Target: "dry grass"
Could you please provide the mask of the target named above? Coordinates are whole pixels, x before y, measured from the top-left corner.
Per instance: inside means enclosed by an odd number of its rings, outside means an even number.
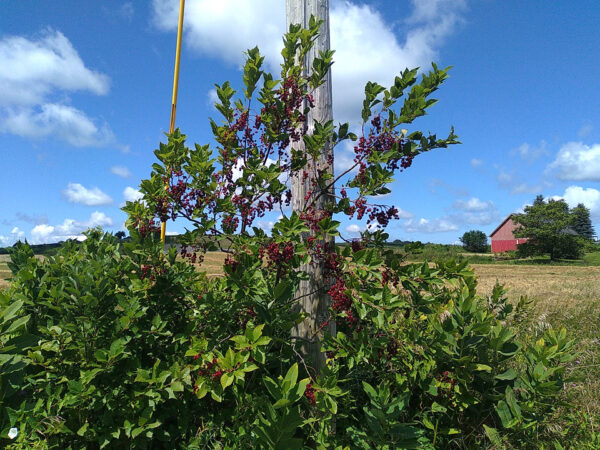
[[[226,256],[226,254],[222,252],[207,252],[204,256],[203,263],[194,265],[200,270],[206,272],[208,276],[221,276],[223,273],[222,269]]]
[[[0,289],[7,287],[9,283],[8,283],[7,279],[10,277],[11,273],[7,265],[7,263],[9,260],[9,255],[0,255]]]
[[[574,344],[576,359],[567,367],[566,376],[567,381],[564,394],[565,406],[558,410],[552,420],[552,427],[567,434],[574,443],[574,448],[599,448],[595,446],[600,443],[599,431],[600,419],[600,267],[533,265],[475,265],[471,265],[479,279],[478,292],[484,296],[490,293],[497,280],[507,288],[509,299],[515,302],[522,296],[526,296],[533,300],[533,307],[526,328],[534,336],[536,331],[549,326],[556,328],[565,327]]]
[[[545,311],[561,308],[581,307],[600,299],[600,267],[594,266],[562,266],[540,265],[523,265],[473,264],[471,266],[478,277],[478,293],[482,295],[488,295],[497,281],[508,289],[509,299],[517,300],[523,295],[535,300],[540,310]]]

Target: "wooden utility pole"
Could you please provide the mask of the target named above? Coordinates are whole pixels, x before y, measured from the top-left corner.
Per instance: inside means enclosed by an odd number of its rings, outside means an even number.
[[[333,323],[324,328],[320,328],[329,316],[330,297],[327,293],[329,282],[324,275],[324,261],[316,260],[301,268],[309,274],[310,279],[301,282],[296,296],[299,309],[307,314],[307,319],[295,327],[293,334],[303,342],[302,351],[318,373],[325,362],[325,356],[321,351],[320,342],[323,331],[335,332],[335,324]],[[287,29],[292,24],[300,24],[307,29],[311,15],[323,22],[316,42],[304,61],[304,70],[308,72],[315,56],[319,56],[319,52],[330,49],[329,4],[329,0],[286,0]],[[333,175],[333,149],[331,143],[323,148],[319,160],[310,162],[309,177],[303,181],[302,172],[292,178],[292,209],[299,213],[304,211],[307,203],[305,197],[308,192],[313,191],[309,203],[316,196],[315,209],[318,214],[326,209],[326,205],[333,200],[331,191],[320,196],[314,180],[318,169],[324,168]],[[313,134],[314,120],[323,124],[333,118],[332,105],[331,71],[329,71],[325,82],[313,93],[314,105],[308,115],[304,134]],[[304,145],[301,141],[292,145],[294,149],[304,150]],[[333,237],[328,242],[332,250],[334,244]]]

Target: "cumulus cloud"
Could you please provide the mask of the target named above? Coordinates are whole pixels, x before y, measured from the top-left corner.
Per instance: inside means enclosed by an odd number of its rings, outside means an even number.
[[[362,229],[359,225],[355,224],[351,224],[345,227],[345,231],[352,234],[359,234],[362,230]]]
[[[455,224],[465,224],[488,225],[498,220],[499,216],[498,210],[492,201],[483,201],[476,197],[473,197],[467,200],[458,200],[452,204],[451,208],[454,212],[448,216],[448,219]]]
[[[272,230],[276,222],[271,220],[258,220],[256,224],[258,228],[262,229],[263,230],[268,233]]]
[[[69,183],[67,187],[62,192],[69,202],[83,204],[89,206],[94,206],[111,204],[113,200],[110,196],[101,191],[97,186],[90,189],[85,188],[84,186],[78,183]]]
[[[0,235],[0,246],[4,247],[13,245],[16,241],[23,241],[25,238],[25,232],[16,227],[17,226],[13,227],[13,228],[8,236]]]
[[[4,119],[0,118],[0,130],[9,133],[28,138],[40,138],[50,136],[54,136],[76,147],[99,146],[106,145],[114,141],[114,136],[106,124],[99,126],[83,112],[71,106],[66,105],[49,103],[30,108],[25,108],[8,111]]]
[[[115,166],[112,166],[109,171],[113,174],[123,178],[127,178],[131,176],[131,172],[128,167],[124,166],[120,166],[119,165]]]
[[[568,186],[563,195],[553,197],[556,199],[564,199],[569,206],[570,207],[574,207],[581,203],[590,210],[590,215],[600,221],[600,191],[593,188],[585,188],[578,186]]]
[[[472,197],[466,200],[458,199],[448,208],[449,213],[442,217],[431,219],[422,218],[418,220],[412,219],[405,221],[403,225],[406,232],[435,233],[457,231],[461,226],[468,225],[488,225],[497,221],[500,217],[496,205],[491,201],[483,201],[476,197]]]
[[[141,192],[134,188],[129,186],[128,186],[124,189],[123,194],[124,200],[133,202],[142,198],[143,196]]]
[[[417,220],[411,219],[404,222],[404,228],[406,232],[434,233],[456,231],[458,230],[458,226],[449,220],[444,218],[438,218],[430,220],[423,218]]]
[[[339,0],[333,2],[330,9],[331,47],[336,50],[335,63],[332,69],[334,110],[335,117],[344,121],[355,119],[360,111],[366,82],[370,80],[389,85],[395,76],[407,67],[426,67],[436,58],[438,50],[460,22],[466,4],[465,0],[413,0],[413,13],[406,22],[400,39],[382,15],[371,5]],[[199,53],[240,65],[243,60],[242,52],[258,44],[268,63],[272,71],[277,71],[280,60],[281,37],[285,29],[285,2],[278,0],[224,0],[217,2],[209,0],[199,0],[186,7],[186,43]],[[156,27],[164,31],[176,31],[179,4],[178,0],[153,0],[153,19]]]
[[[63,95],[69,92],[86,91],[96,95],[104,95],[109,91],[110,80],[106,75],[87,68],[70,41],[59,31],[47,29],[34,39],[17,36],[8,36],[0,39],[0,132],[9,133],[28,138],[38,138],[54,136],[74,146],[100,146],[114,142],[114,137],[107,125],[89,117],[82,111],[68,104]]]
[[[600,181],[600,144],[594,144],[591,146],[586,145],[581,142],[568,142],[561,147],[554,161],[548,167],[548,171],[553,171],[559,179],[569,181]]]
[[[98,227],[106,227],[114,225],[112,219],[102,212],[95,211],[91,214],[89,219],[81,222],[68,218],[64,220],[62,224],[57,225],[41,224],[34,227],[30,232],[32,244],[40,244],[57,242],[69,239],[74,239],[81,240],[85,238],[81,233],[89,228]]]
[[[467,200],[457,200],[452,206],[452,208],[472,212],[479,212],[488,210],[493,207],[493,202],[489,201],[485,202],[476,197],[473,197]]]

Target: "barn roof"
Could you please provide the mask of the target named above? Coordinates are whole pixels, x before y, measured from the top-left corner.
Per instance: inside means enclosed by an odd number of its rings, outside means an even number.
[[[489,236],[489,237],[493,237],[494,234],[510,219],[515,215],[511,213],[511,214],[508,215],[496,228]]]

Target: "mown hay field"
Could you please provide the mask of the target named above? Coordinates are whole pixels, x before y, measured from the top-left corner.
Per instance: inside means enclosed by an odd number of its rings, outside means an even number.
[[[8,282],[6,281],[10,276],[11,273],[7,265],[7,261],[8,262],[10,257],[7,255],[0,255],[0,289],[8,286]]]

